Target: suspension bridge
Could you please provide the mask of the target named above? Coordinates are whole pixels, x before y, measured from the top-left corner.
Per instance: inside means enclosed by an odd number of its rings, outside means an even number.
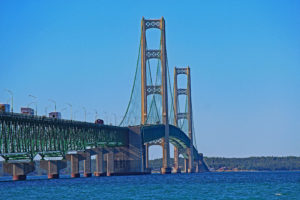
[[[5,112],[0,112],[0,159],[3,163],[4,171],[12,175],[14,180],[25,180],[27,174],[31,172],[37,167],[34,161],[39,161],[41,168],[47,170],[48,178],[59,178],[59,171],[70,163],[71,177],[80,177],[79,164],[83,160],[83,175],[87,177],[91,176],[91,156],[96,158],[94,176],[132,174],[143,174],[152,173],[149,164],[149,146],[154,145],[160,145],[162,149],[163,160],[161,174],[177,173],[181,172],[179,165],[179,156],[184,156],[184,167],[182,171],[189,173],[204,171],[209,171],[203,160],[203,156],[197,149],[193,119],[191,91],[191,71],[189,67],[174,68],[174,83],[172,88],[170,77],[166,44],[165,23],[164,18],[158,19],[142,19],[141,23],[141,34],[139,50],[133,84],[129,101],[124,117],[118,126],[104,125],[90,123],[71,120],[67,120]],[[160,31],[160,43],[157,49],[148,48],[150,42],[145,33],[150,29],[156,29]],[[186,78],[187,85],[183,88],[178,88],[178,77]],[[170,144],[174,145],[174,164],[170,160]],[[179,102],[180,99],[185,99],[184,102]],[[184,98],[178,98],[181,94]]]

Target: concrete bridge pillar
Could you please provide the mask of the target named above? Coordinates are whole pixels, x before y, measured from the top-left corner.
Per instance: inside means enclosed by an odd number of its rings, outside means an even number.
[[[48,168],[48,179],[55,179],[59,178],[59,164],[58,162],[60,161],[54,160],[49,160],[48,162],[47,160]]]
[[[114,173],[114,150],[112,149],[106,154],[107,158],[107,176],[112,176]]]
[[[147,171],[149,167],[149,145],[147,142],[145,145],[145,165]]]
[[[179,164],[179,154],[178,149],[175,145],[174,147],[174,162],[173,173],[180,173]]]
[[[188,159],[184,158],[184,172],[187,173],[188,173]]]
[[[48,175],[48,179],[55,179],[59,178],[59,170],[64,168],[68,165],[67,164],[66,160],[40,160],[40,168],[47,170]]]
[[[91,177],[92,173],[91,172],[91,153],[88,151],[86,151],[84,157],[84,177]]]
[[[26,175],[31,172],[35,170],[34,164],[33,162],[25,163],[17,162],[15,163],[3,163],[4,171],[6,173],[12,174],[14,182],[15,181],[22,180],[26,180]]]
[[[14,163],[12,164],[13,170],[13,179],[14,181],[19,180],[26,180],[25,165],[24,163]]]
[[[169,151],[169,147],[168,142],[165,141],[165,138],[162,138],[162,142],[161,142],[163,153],[163,159],[162,157],[163,163],[163,167],[161,169],[161,174],[170,174],[171,172],[171,168],[169,168],[169,159],[170,161],[169,155],[170,157]],[[166,144],[167,142],[167,146]]]
[[[99,149],[97,154],[96,155],[96,168],[94,174],[96,176],[103,176],[105,175],[104,171],[103,167],[104,168],[103,162],[104,163],[103,153],[103,149]]]
[[[195,161],[195,172],[198,173],[199,173],[199,161],[198,159],[196,163]]]
[[[72,154],[70,155],[71,167],[71,178],[76,178],[80,177],[79,170],[79,155],[77,154]]]
[[[192,158],[194,158],[191,152],[192,152],[192,149],[190,148],[188,148],[188,173],[194,173],[195,172],[194,163],[194,159]]]

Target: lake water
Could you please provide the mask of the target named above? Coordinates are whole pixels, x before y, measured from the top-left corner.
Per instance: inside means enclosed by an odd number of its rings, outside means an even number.
[[[16,182],[8,181],[4,181],[8,178],[0,178],[0,199],[10,200],[17,199],[40,199],[44,200],[49,199],[103,199],[107,200],[112,199],[264,199],[268,200],[277,199],[300,199],[300,172],[233,172],[219,173],[186,174],[159,175],[127,176],[103,177],[98,177],[71,179],[67,177],[55,180],[47,180],[46,177],[28,177],[29,180]]]

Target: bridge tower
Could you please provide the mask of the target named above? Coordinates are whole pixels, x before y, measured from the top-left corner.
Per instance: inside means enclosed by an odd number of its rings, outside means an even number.
[[[190,173],[194,172],[194,168],[193,143],[193,127],[192,110],[191,89],[191,79],[190,68],[189,66],[185,68],[174,68],[174,110],[175,126],[178,126],[178,120],[183,119],[187,119],[188,121],[188,135],[190,139],[190,147],[187,149],[189,158],[188,159],[188,173]],[[186,95],[188,99],[187,103],[189,104],[187,106],[188,108],[187,112],[181,113],[178,112],[178,96],[180,95]],[[178,88],[177,81],[178,75],[181,75],[179,74],[183,74],[187,76],[187,88]],[[178,160],[179,162],[178,153],[178,148],[174,146],[174,171],[178,171]]]
[[[162,120],[165,127],[165,136],[162,140],[163,152],[163,166],[161,170],[162,174],[171,173],[170,162],[169,137],[169,130],[168,107],[168,98],[167,83],[166,48],[165,25],[165,21],[163,17],[160,19],[148,19],[148,20],[143,17],[141,24],[142,33],[141,38],[141,100],[141,115],[142,119],[141,121],[143,125],[147,123],[147,95],[160,94],[162,98]],[[146,63],[148,59],[160,59],[161,63],[161,85],[147,85],[146,75],[147,73],[146,67]],[[161,40],[160,49],[147,49],[146,30],[152,28],[160,29],[161,33]]]

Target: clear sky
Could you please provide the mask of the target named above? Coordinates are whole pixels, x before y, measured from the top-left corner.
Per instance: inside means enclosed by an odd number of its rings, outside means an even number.
[[[170,70],[175,66],[190,66],[192,74],[192,94],[194,118],[198,148],[206,156],[240,157],[270,155],[278,156],[293,155],[300,155],[300,1],[292,0],[172,1],[62,1],[58,0],[44,1],[32,1],[0,0],[0,102],[9,102],[9,95],[4,89],[11,89],[14,94],[15,112],[33,101],[29,94],[38,97],[38,114],[45,114],[45,106],[49,111],[54,109],[54,105],[48,99],[56,100],[58,111],[67,107],[66,103],[72,103],[76,120],[84,120],[82,105],[88,110],[87,121],[93,121],[97,109],[100,117],[113,123],[116,119],[118,123],[126,108],[133,80],[139,44],[141,18],[156,18],[165,17],[167,33],[167,47]],[[154,147],[150,159],[161,155],[160,149]],[[62,112],[64,118],[71,118],[69,109]]]

